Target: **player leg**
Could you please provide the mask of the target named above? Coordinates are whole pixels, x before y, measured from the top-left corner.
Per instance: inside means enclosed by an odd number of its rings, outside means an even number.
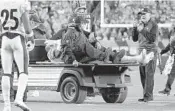
[[[165,88],[164,89],[164,90],[158,92],[161,94],[165,94],[170,95],[172,85],[174,81],[175,77],[175,63],[174,61],[170,74],[169,73],[168,77]]]
[[[93,47],[92,44],[90,44],[88,40],[83,35],[79,40],[79,42],[77,44],[78,46],[81,50],[83,52],[86,54],[88,54],[86,55],[92,59],[101,60],[99,61],[104,61],[106,63],[112,63],[110,60],[110,55],[111,57],[114,53],[113,51],[112,53],[112,48],[107,48],[104,52],[100,50]]]
[[[131,56],[123,55],[125,51],[123,50],[119,51],[115,56],[114,59],[114,63],[125,62],[132,62],[130,61],[134,62],[138,62],[141,63],[146,64],[151,60],[154,58],[154,54],[155,53],[151,52],[147,54],[146,55],[146,50],[145,49],[139,54],[141,55]]]
[[[10,90],[11,94],[10,93],[11,98],[10,96],[11,102],[14,102],[14,100],[16,97],[16,95],[17,89],[13,89],[13,77],[11,80],[11,92]],[[14,78],[14,73],[16,70],[17,74],[17,78],[18,78],[20,74],[19,75],[19,71],[15,61],[13,61],[12,74]],[[26,88],[23,99],[23,100],[25,103],[27,99],[27,95],[28,89]]]
[[[6,38],[8,37],[3,36],[2,39],[1,57],[2,63],[3,72],[2,81],[1,80],[2,84],[2,93],[4,101],[4,110],[2,111],[11,111],[10,96],[10,80],[12,76],[11,74],[12,70],[13,57],[13,53],[10,46],[10,39]]]
[[[20,74],[19,76],[18,83],[18,87],[16,96],[15,101],[15,105],[26,111],[29,111],[29,109],[25,104],[23,101],[24,92],[25,92],[27,84],[28,78],[28,55],[27,51],[24,37],[20,36],[18,36],[14,38],[14,42],[15,41],[12,48],[13,48],[14,54],[14,58],[18,68]]]

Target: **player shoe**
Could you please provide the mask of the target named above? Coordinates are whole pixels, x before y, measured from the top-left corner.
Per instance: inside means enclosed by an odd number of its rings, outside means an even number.
[[[115,64],[120,63],[122,58],[125,56],[126,52],[123,48],[121,51],[120,49],[120,51],[115,53],[113,57],[113,63]]]
[[[21,101],[16,101],[15,99],[14,104],[14,105],[20,108],[24,111],[30,111],[29,107],[23,102]]]
[[[170,94],[170,90],[168,90],[164,89],[164,90],[157,92],[160,94],[166,94],[168,97]]]
[[[5,106],[3,110],[4,111],[11,111],[11,107],[9,106]]]

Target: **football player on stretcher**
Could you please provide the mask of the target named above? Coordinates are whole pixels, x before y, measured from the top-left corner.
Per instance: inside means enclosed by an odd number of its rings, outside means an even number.
[[[95,34],[89,34],[89,37],[86,36],[81,26],[81,19],[79,16],[75,16],[70,20],[68,26],[61,35],[62,36],[61,39],[57,40],[52,44],[51,45],[49,41],[44,42],[46,43],[46,49],[48,53],[48,57],[51,61],[55,61],[59,62],[61,61],[65,63],[66,64],[72,64],[77,65],[81,63],[87,63],[98,60],[100,63],[115,64],[119,64],[125,62],[137,62],[143,65],[147,64],[148,62],[154,58],[154,54],[153,52],[147,53],[145,49],[139,54],[141,55],[131,56],[127,56],[125,50],[116,51],[112,51],[112,48],[105,48],[99,45],[99,42],[96,42],[96,45],[93,45],[95,39],[93,35]],[[97,47],[94,46],[99,46]]]

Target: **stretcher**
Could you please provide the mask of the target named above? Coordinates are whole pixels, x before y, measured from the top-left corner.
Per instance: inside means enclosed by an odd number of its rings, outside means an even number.
[[[136,63],[132,63],[110,64],[97,64],[99,63],[80,64],[77,66],[70,64],[57,63],[43,62],[37,62],[29,65],[29,73],[28,90],[46,90],[60,92],[62,99],[65,103],[83,103],[87,96],[90,96],[101,95],[105,102],[110,103],[122,103],[126,100],[128,90],[127,86],[131,84],[131,80],[130,75],[126,74],[126,69],[130,66],[136,66],[140,65]],[[17,77],[15,77],[14,81],[14,85],[16,88],[17,84]]]

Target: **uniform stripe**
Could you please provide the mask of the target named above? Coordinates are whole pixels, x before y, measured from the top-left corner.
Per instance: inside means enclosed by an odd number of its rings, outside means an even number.
[[[23,49],[24,59],[23,57],[24,60],[24,64],[23,62],[24,66],[23,64],[24,68],[24,73],[28,74],[28,67],[29,61],[28,52],[27,51],[25,38],[23,36],[19,36],[21,37],[21,42]],[[20,71],[20,73],[21,73],[21,72]]]

